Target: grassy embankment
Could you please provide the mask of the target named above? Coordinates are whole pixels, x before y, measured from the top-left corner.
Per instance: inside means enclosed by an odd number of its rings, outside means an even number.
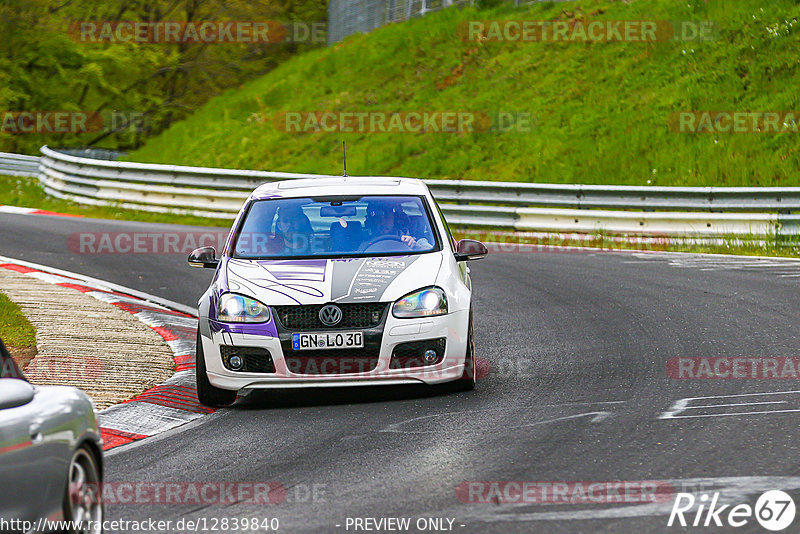
[[[135,161],[332,174],[341,172],[341,140],[348,142],[348,169],[352,175],[394,175],[434,178],[564,183],[700,186],[761,186],[800,185],[799,133],[703,134],[676,133],[667,126],[671,114],[682,111],[777,111],[798,109],[800,31],[794,30],[800,6],[792,0],[691,1],[653,0],[642,2],[583,0],[575,2],[544,2],[521,8],[449,9],[352,37],[334,46],[297,55],[268,74],[211,100],[192,116],[151,139],[128,158]],[[467,20],[650,20],[713,21],[718,31],[709,41],[625,42],[479,42],[461,39]],[[279,117],[284,112],[354,112],[457,111],[530,113],[531,131],[471,133],[286,133]]]
[[[0,337],[11,354],[21,368],[25,366],[36,353],[36,332],[34,328],[23,314],[18,305],[9,300],[7,296],[0,292]]]

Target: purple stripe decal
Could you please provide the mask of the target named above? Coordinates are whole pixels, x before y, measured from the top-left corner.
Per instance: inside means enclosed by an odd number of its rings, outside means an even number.
[[[212,320],[208,320],[209,326],[212,333],[243,334],[277,338],[278,336],[274,320],[264,323],[224,323]]]

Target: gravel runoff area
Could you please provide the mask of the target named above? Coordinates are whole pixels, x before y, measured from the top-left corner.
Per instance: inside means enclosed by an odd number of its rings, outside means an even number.
[[[159,334],[137,319],[134,315],[77,290],[45,282],[10,270],[0,269],[0,290],[18,305],[37,331],[36,340],[38,353],[24,369],[27,378],[36,385],[68,385],[80,388],[90,396],[98,409],[103,409],[131,398],[163,382],[173,374],[174,364],[172,351]]]

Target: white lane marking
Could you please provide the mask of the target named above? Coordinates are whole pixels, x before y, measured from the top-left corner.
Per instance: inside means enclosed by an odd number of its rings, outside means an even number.
[[[421,433],[429,433],[434,431],[411,431],[403,430],[399,427],[418,421],[455,415],[464,415],[470,413],[479,413],[504,411],[504,408],[489,408],[491,409],[468,410],[457,412],[450,412],[420,416],[400,421],[400,422],[390,424],[384,428],[379,430],[379,432],[412,434]]]
[[[627,261],[624,263],[651,263],[655,261],[665,262],[669,266],[682,269],[694,269],[705,272],[724,271],[764,272],[777,277],[800,277],[800,261],[796,258],[762,257],[714,255],[704,256],[688,253],[682,256],[671,253],[663,253],[658,255],[649,254],[645,255],[637,254],[635,257],[640,259]]]
[[[763,401],[765,402],[743,403],[737,403],[723,404],[711,405],[689,406],[687,409],[718,408],[720,407],[743,406],[757,405],[770,404],[787,404],[789,401]]]
[[[684,415],[669,417],[674,419],[691,418],[719,417],[752,415],[775,414],[783,413],[800,412],[800,409],[789,409],[787,410],[754,411],[750,412],[738,412],[715,414]],[[665,417],[659,417],[663,419]]]
[[[659,419],[672,419],[702,417],[718,417],[734,415],[749,415],[779,413],[795,412],[800,410],[778,410],[754,412],[745,412],[710,414],[694,415],[678,415],[696,406],[690,406],[693,401],[707,400],[712,399],[741,399],[747,397],[760,397],[778,395],[792,395],[800,393],[800,390],[790,390],[788,391],[768,392],[697,397],[683,398],[674,402],[670,408],[659,416]],[[768,404],[768,402],[757,400],[751,402],[746,402],[730,405],[739,405],[739,406]],[[781,402],[774,402],[774,404],[784,404],[789,401],[783,401]],[[713,407],[725,406],[723,405],[714,405]]]
[[[633,255],[638,259],[625,260],[625,263],[644,263],[656,261],[667,261],[670,265],[692,267],[705,266],[752,267],[756,268],[769,267],[781,267],[789,269],[800,266],[800,258],[759,256],[709,255],[703,256],[691,253],[658,253],[638,254]]]
[[[690,400],[704,399],[727,398],[741,397],[774,395],[789,394],[800,393],[800,390],[786,390],[788,391],[765,392],[753,393],[731,394],[727,395],[707,396],[688,398]]]
[[[590,421],[590,423],[597,423],[601,422],[613,414],[610,412],[598,411],[600,412],[590,412],[560,417],[555,418],[543,421],[540,421],[528,424],[511,427],[512,428],[522,428],[534,426],[567,420],[585,417],[588,416],[594,416]]]
[[[488,409],[470,410],[424,415],[403,420],[399,422],[390,424],[384,428],[380,429],[379,432],[391,433],[414,434],[421,434],[438,432],[440,430],[406,430],[401,427],[417,422],[431,419],[452,416],[463,416],[477,413],[496,412],[509,414],[507,408],[486,408]],[[595,416],[589,421],[592,423],[597,423],[601,422],[612,415],[612,412],[600,411],[594,411],[568,415],[535,422],[523,425],[509,427],[512,428],[521,428],[551,423],[588,416]],[[618,404],[627,402],[625,401],[602,401],[594,403],[584,403],[584,402],[523,407],[524,408],[568,407],[578,405],[605,404]]]
[[[613,404],[623,404],[628,401],[591,401],[589,402],[575,402],[555,404],[551,404],[541,405],[543,407],[553,407],[576,406],[594,405]]]
[[[788,262],[796,262],[800,263],[800,258],[795,258],[768,256],[751,255],[723,254],[691,252],[655,251],[636,251],[634,255],[635,257],[652,259],[652,257],[657,255],[669,258],[680,259],[690,259],[712,261],[720,259],[745,260],[754,261],[759,259],[764,260]]]

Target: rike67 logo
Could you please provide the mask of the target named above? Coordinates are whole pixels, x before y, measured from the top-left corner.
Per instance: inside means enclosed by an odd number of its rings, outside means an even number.
[[[764,493],[760,496],[753,507],[748,504],[718,504],[720,493],[716,491],[711,498],[703,492],[698,499],[692,493],[678,493],[672,508],[667,525],[672,526],[676,524],[685,527],[689,526],[698,527],[729,526],[735,528],[744,526],[751,522],[753,518],[764,528],[770,531],[780,531],[785,529],[793,522],[796,513],[795,504],[791,496],[781,490],[772,490]]]

